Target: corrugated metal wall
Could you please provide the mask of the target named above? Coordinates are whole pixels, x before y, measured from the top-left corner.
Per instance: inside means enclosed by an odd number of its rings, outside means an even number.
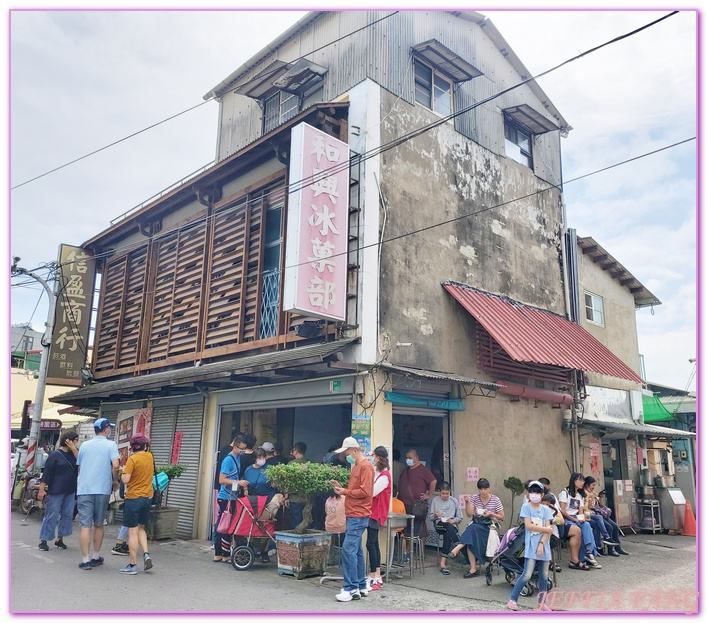
[[[479,25],[445,11],[401,11],[385,20],[306,57],[328,69],[324,82],[323,101],[331,101],[368,77],[410,104],[414,105],[414,85],[410,49],[417,44],[434,38],[482,71],[484,75],[457,85],[454,107],[459,110],[519,82],[521,78]],[[245,82],[276,60],[291,61],[387,15],[390,11],[334,11],[324,15],[262,62],[239,81]],[[457,118],[454,123],[457,131],[497,154],[504,155],[503,109],[526,103],[548,118],[554,120],[539,99],[528,86],[523,86]],[[232,154],[259,137],[261,132],[261,108],[250,98],[228,94],[223,97],[223,113],[220,129],[220,160]],[[534,147],[534,167],[536,175],[554,184],[560,181],[560,164],[558,154],[558,131],[538,137]]]

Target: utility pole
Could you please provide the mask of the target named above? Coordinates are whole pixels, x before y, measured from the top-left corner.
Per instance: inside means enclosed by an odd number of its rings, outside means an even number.
[[[14,256],[11,271],[12,275],[26,275],[38,281],[46,291],[49,299],[49,308],[44,336],[41,341],[42,351],[38,381],[30,430],[29,440],[26,463],[26,471],[30,474],[34,474],[36,450],[40,434],[40,427],[49,359],[50,350],[52,339],[56,306],[57,294],[44,279],[35,273],[18,266],[20,258]],[[56,268],[56,264],[48,264],[52,268]],[[55,289],[57,283],[55,279]]]

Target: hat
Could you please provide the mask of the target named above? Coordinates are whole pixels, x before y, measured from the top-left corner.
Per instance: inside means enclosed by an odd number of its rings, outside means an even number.
[[[542,490],[542,491],[546,491],[544,486],[541,482],[537,480],[534,480],[530,482],[529,481],[528,488],[530,490],[532,486],[536,486]]]
[[[130,438],[130,442],[129,442],[131,446],[138,445],[143,445],[150,444],[151,442],[150,438],[143,434],[138,433],[134,435]]]
[[[275,448],[274,444],[270,442],[264,442],[260,447],[259,445],[259,449],[262,449],[267,452],[273,452]]]
[[[104,430],[109,427],[115,428],[115,424],[110,423],[106,417],[97,419],[94,423],[94,429],[99,432]]]
[[[333,452],[340,453],[348,449],[360,449],[359,443],[357,441],[354,437],[348,437],[343,440],[342,447]]]

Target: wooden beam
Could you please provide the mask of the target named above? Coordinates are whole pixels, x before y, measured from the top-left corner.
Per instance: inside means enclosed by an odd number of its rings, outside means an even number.
[[[586,247],[582,250],[584,255],[586,255],[598,251],[598,246],[596,245],[591,245],[593,246]]]

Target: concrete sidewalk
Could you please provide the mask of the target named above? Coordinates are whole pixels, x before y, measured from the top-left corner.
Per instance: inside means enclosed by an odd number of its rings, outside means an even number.
[[[50,552],[37,550],[41,517],[32,515],[25,524],[20,513],[11,513],[11,575],[10,608],[12,612],[117,612],[129,610],[147,612],[233,612],[254,611],[297,612],[501,611],[505,611],[511,588],[504,580],[504,574],[494,574],[491,587],[486,585],[484,576],[471,579],[461,578],[466,568],[456,561],[450,565],[452,576],[439,574],[435,550],[427,550],[425,575],[416,574],[413,579],[396,579],[362,600],[341,604],[333,598],[342,586],[340,581],[319,582],[319,577],[300,580],[278,575],[275,562],[265,565],[258,562],[249,571],[241,572],[226,564],[212,562],[212,551],[206,541],[170,541],[149,543],[154,569],[134,576],[122,576],[117,571],[127,564],[127,557],[110,555],[119,526],[107,526],[102,553],[106,560],[103,565],[88,571],[79,569],[78,522],[74,524],[75,534],[65,540],[69,548],[65,552],[50,545]],[[695,538],[647,534],[627,537],[622,543],[631,556],[599,559],[604,569],[585,572],[568,570],[568,550],[563,551],[563,572],[558,575],[558,587],[548,595],[555,595],[554,609],[579,611],[588,610],[638,611],[643,610],[684,612],[695,608],[696,558]],[[522,609],[532,609],[536,596],[519,599]]]

